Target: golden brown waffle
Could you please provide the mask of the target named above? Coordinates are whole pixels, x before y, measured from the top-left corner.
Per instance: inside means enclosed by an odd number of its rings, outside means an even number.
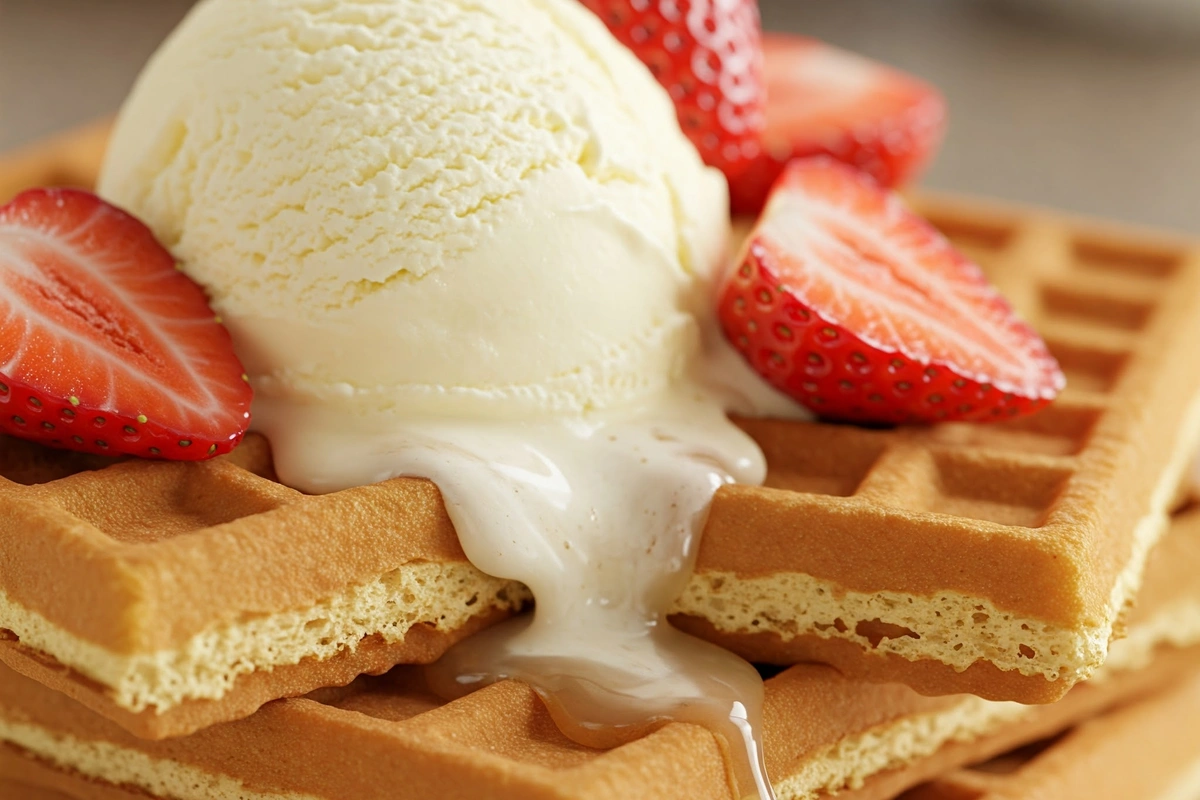
[[[968,769],[957,771],[903,794],[900,800],[1128,800],[1182,800],[1200,797],[1200,697],[1200,680],[1194,679],[1158,695],[1084,723],[1059,738],[1022,748]]]
[[[402,682],[412,668],[401,667],[385,678],[362,679],[343,690],[269,704],[252,717],[165,742],[138,740],[69,700],[0,666],[0,704],[19,695],[20,707],[0,706],[0,729],[18,737],[52,743],[36,750],[0,743],[0,777],[59,791],[79,800],[206,800],[229,797],[248,800],[405,800],[409,798],[524,800],[600,800],[635,797],[688,800],[732,799],[717,743],[702,729],[677,725],[609,753],[588,750],[561,738],[539,700],[523,687],[507,683],[476,695],[473,703],[434,709],[434,698]],[[838,792],[838,800],[886,800],[918,780],[1070,726],[1116,704],[1155,693],[1184,676],[1200,679],[1200,651],[1192,650],[1185,667],[1178,663],[1157,664],[1128,680],[1078,687],[1056,705],[1029,707],[1008,720],[979,699],[924,698],[903,687],[849,683],[825,667],[796,667],[771,688],[776,715],[799,714],[788,724],[768,723],[768,756],[781,800],[833,797],[823,786],[844,784],[855,774],[866,780],[862,789]],[[950,759],[910,751],[911,737],[945,724],[962,735],[991,722],[991,733],[971,745],[949,744]],[[907,766],[875,777],[870,772],[892,755]],[[843,743],[833,738],[843,731],[855,764],[831,751]],[[838,715],[856,714],[875,723],[862,730]]]
[[[90,187],[94,185],[107,141],[111,122],[99,121],[84,128],[73,130],[17,150],[0,154],[0,203],[6,202],[21,190],[38,186],[61,186]]]
[[[51,789],[43,788],[25,783],[9,782],[0,782],[0,800],[74,800],[71,796]]]
[[[681,624],[761,661],[822,660],[872,680],[902,680],[930,694],[964,691],[1031,702],[1052,700],[1100,664],[1120,613],[1138,588],[1145,554],[1165,526],[1167,506],[1200,433],[1200,374],[1189,351],[1200,332],[1200,252],[1195,245],[1074,223],[1039,211],[926,199],[921,210],[980,262],[1045,336],[1073,384],[1060,401],[1038,417],[989,427],[957,425],[887,431],[820,424],[743,421],[769,455],[767,487],[729,487],[714,502],[695,578],[679,607]],[[0,625],[21,639],[0,644],[0,660],[60,688],[145,737],[171,736],[247,714],[268,698],[299,694],[395,663],[433,658],[453,640],[524,602],[523,588],[490,580],[466,564],[435,488],[425,481],[401,480],[311,499],[273,483],[264,444],[253,439],[232,458],[205,465],[107,464],[0,441],[0,549]],[[89,182],[103,135],[98,129],[1,163],[0,196],[31,182]]]
[[[1045,339],[1068,375],[1068,390],[1046,412],[1030,418],[991,426],[960,424],[890,430],[763,420],[741,422],[767,453],[770,470],[766,488],[730,488],[716,503],[702,543],[697,573],[678,608],[677,625],[761,662],[821,661],[870,680],[899,680],[929,694],[966,690],[993,699],[1048,702],[1099,664],[1124,608],[1135,595],[1144,557],[1158,536],[1196,444],[1200,423],[1195,368],[1185,363],[1200,324],[1200,247],[1036,210],[926,196],[916,203],[921,212],[978,262]]]
[[[65,691],[145,737],[176,735],[251,713],[265,701],[347,683],[360,674],[379,674],[397,663],[430,663],[453,643],[521,606],[528,597],[521,588],[480,574],[466,561],[435,487],[426,482],[401,481],[320,497],[306,497],[273,481],[266,441],[255,435],[228,457],[198,464],[105,461],[67,454],[0,437],[0,544],[0,618],[21,635],[0,636],[0,660]],[[173,705],[144,706],[152,691],[175,692]],[[248,664],[273,664],[273,668],[248,671]]]
[[[635,797],[728,798],[731,794],[721,749],[711,733],[694,725],[672,724],[630,744],[605,752],[582,747],[564,738],[535,694],[521,683],[502,683],[446,704],[425,690],[418,668],[400,666],[384,677],[359,679],[347,687],[320,690],[309,697],[272,702],[247,719],[208,728],[188,737],[148,743],[59,693],[0,666],[0,743],[0,779],[37,784],[89,800],[138,797],[135,790],[178,800],[293,798],[336,800],[401,800],[408,797],[586,800]],[[767,681],[765,740],[768,764],[782,800],[817,797],[846,788],[841,800],[882,800],[934,777],[1057,733],[1110,707],[1163,690],[1190,676],[1200,679],[1200,589],[1200,514],[1184,519],[1156,551],[1149,570],[1145,604],[1137,610],[1128,639],[1115,649],[1103,678],[1075,688],[1060,703],[1038,706],[995,703],[968,696],[929,698],[898,684],[873,684],[844,678],[828,667],[800,664]]]
[[[411,667],[399,667],[383,678],[362,678],[344,689],[324,690],[307,698],[275,701],[247,719],[212,727],[188,737],[152,742],[136,738],[57,693],[0,666],[0,737],[20,744],[0,745],[0,776],[50,786],[82,798],[159,796],[176,800],[207,800],[214,797],[398,800],[405,798],[587,798],[732,798],[720,748],[709,733],[695,726],[675,725],[608,753],[588,749],[564,740],[535,694],[520,684],[501,684],[445,706],[423,689]],[[926,698],[898,685],[852,683],[825,666],[797,666],[769,682],[767,737],[768,760],[781,799],[825,797],[827,787],[847,787],[865,779],[864,788],[838,796],[852,800],[881,800],[938,772],[1053,733],[1123,701],[1160,690],[1184,676],[1200,677],[1200,649],[1101,684],[1080,686],[1057,704],[1030,707],[998,705],[972,697]],[[936,749],[951,737],[982,735],[978,742],[948,744],[949,759]],[[136,791],[126,794],[111,791],[119,785]]]

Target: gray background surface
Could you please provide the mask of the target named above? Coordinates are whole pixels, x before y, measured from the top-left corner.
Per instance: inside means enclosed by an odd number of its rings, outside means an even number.
[[[1167,43],[1162,36],[1115,35],[1017,12],[1000,0],[762,0],[766,27],[808,33],[897,65],[937,83],[950,99],[952,127],[941,157],[924,182],[930,186],[1030,202],[1200,233],[1200,40]],[[0,151],[115,110],[145,59],[191,4],[191,0],[0,0]]]

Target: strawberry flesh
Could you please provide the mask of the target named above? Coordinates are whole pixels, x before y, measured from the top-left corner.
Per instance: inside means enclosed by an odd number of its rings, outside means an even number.
[[[740,265],[727,276],[719,300],[719,314],[726,336],[765,380],[822,416],[849,421],[881,423],[922,423],[956,420],[986,421],[1009,418],[1036,411],[1051,402],[1066,382],[1054,358],[1034,331],[1017,317],[1006,300],[989,284],[980,269],[962,255],[930,225],[907,210],[898,196],[876,185],[871,178],[827,157],[792,162],[774,191],[767,210],[748,241]]]
[[[896,69],[807,37],[769,34],[763,38],[767,95],[766,124],[760,155],[731,183],[732,203],[735,213],[756,214],[761,211],[771,188],[790,160],[824,154],[864,171],[885,187],[902,186],[914,179],[933,156],[943,137],[946,123],[946,104],[940,93],[931,86]]]
[[[763,81],[762,32],[757,0],[582,0],[583,4],[603,20],[615,37],[646,64],[674,101],[681,126],[707,164],[722,170],[731,180],[740,175],[759,154],[760,141],[765,125],[766,98]]]
[[[241,440],[248,426],[251,392],[227,331],[216,319],[201,288],[177,270],[173,259],[144,224],[86,191],[67,189],[34,189],[0,207],[0,432],[58,447],[99,454],[197,460],[228,452]]]

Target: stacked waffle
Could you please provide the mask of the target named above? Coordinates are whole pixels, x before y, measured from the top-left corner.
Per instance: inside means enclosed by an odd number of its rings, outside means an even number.
[[[1109,752],[1147,752],[1135,769],[1143,796],[1169,796],[1196,776],[1195,747],[1171,732],[1200,701],[1200,512],[1172,513],[1200,438],[1200,371],[1184,367],[1200,330],[1200,247],[1078,223],[1036,211],[925,199],[920,210],[984,268],[1044,337],[1070,379],[1069,390],[1043,414],[1010,423],[889,430],[762,420],[740,422],[769,456],[768,485],[722,489],[710,514],[695,576],[676,607],[676,624],[745,655],[768,670],[766,745],[779,796],[928,797],[1085,796],[1110,767]],[[216,798],[577,797],[729,797],[723,746],[704,729],[676,723],[607,753],[564,739],[530,689],[508,682],[446,704],[426,690],[417,664],[433,661],[451,644],[528,605],[525,587],[484,576],[467,563],[434,485],[405,478],[320,497],[305,496],[276,482],[266,441],[252,436],[229,457],[197,465],[101,460],[0,439],[0,777],[10,782],[0,796]],[[97,129],[0,162],[0,201],[29,183],[89,183],[104,133]],[[1150,771],[1162,791],[1144,795]]]

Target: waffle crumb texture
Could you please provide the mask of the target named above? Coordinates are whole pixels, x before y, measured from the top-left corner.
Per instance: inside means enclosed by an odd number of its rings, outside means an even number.
[[[740,578],[730,573],[697,573],[676,605],[673,612],[705,618],[719,630],[734,633],[774,634],[787,642],[801,633],[815,633],[824,638],[843,638],[880,653],[894,653],[909,660],[933,658],[961,671],[979,660],[989,661],[1001,669],[1054,681],[1064,677],[1075,683],[1092,671],[1084,666],[1103,662],[1110,632],[1106,627],[1086,628],[1061,626],[1005,612],[986,599],[955,592],[941,592],[933,598],[883,591],[868,593],[842,590],[839,585],[796,572],[761,578]]]
[[[1,777],[22,778],[11,772],[4,756],[45,764],[89,786],[97,782],[172,800],[311,798],[346,800],[351,797],[427,796],[434,786],[453,786],[454,797],[501,787],[496,796],[552,798],[724,796],[723,768],[712,772],[720,753],[685,735],[678,725],[606,754],[581,749],[562,739],[529,689],[512,684],[498,685],[442,707],[404,673],[381,679],[362,679],[354,686],[275,704],[254,717],[171,743],[138,742],[97,721],[48,690],[0,667],[0,743]],[[889,798],[876,785],[882,780],[911,786],[928,776],[929,764],[951,749],[957,766],[1054,733],[1109,708],[1177,681],[1180,674],[1197,675],[1200,652],[1190,651],[1190,657],[1157,676],[1138,675],[1133,682],[1083,686],[1060,705],[1036,707],[986,701],[976,697],[924,698],[903,689],[850,682],[819,666],[799,666],[768,683],[769,759],[774,762],[780,800],[813,800],[847,792],[850,798]],[[690,759],[695,784],[675,790],[657,785],[655,774],[671,760]],[[357,774],[357,760],[329,748],[329,737],[344,736],[343,748],[367,747],[388,775]],[[235,755],[253,741],[254,757],[247,761]],[[788,710],[802,704],[798,720]],[[779,741],[790,731],[797,741]],[[299,759],[316,760],[301,768]]]
[[[870,776],[902,767],[932,755],[949,741],[969,741],[984,735],[1002,724],[1015,721],[1023,715],[1023,706],[1010,703],[996,703],[970,698],[950,709],[935,713],[922,714],[877,727],[858,736],[850,737],[816,754],[796,773],[775,783],[778,797],[793,800],[811,800],[847,789],[860,789]]]
[[[246,719],[207,728],[189,737],[155,742],[143,741],[54,691],[0,665],[0,778],[27,782],[34,773],[76,785],[118,787],[131,798],[143,793],[172,800],[298,798],[385,800],[397,796],[478,796],[487,790],[503,798],[726,797],[725,766],[712,736],[689,725],[670,725],[635,742],[604,752],[581,747],[564,738],[531,688],[507,681],[447,703],[429,692],[417,667],[399,667],[386,675],[270,704]],[[809,800],[844,795],[850,800],[882,800],[937,776],[1056,734],[1104,712],[1193,680],[1200,686],[1200,584],[1193,579],[1200,566],[1200,511],[1178,517],[1171,533],[1150,557],[1143,603],[1130,615],[1130,636],[1116,644],[1098,678],[1074,689],[1060,702],[1042,707],[990,701],[974,696],[926,697],[898,684],[871,684],[846,678],[831,668],[807,663],[793,667],[766,681],[765,732],[766,754],[781,800]],[[242,757],[252,742],[253,758]]]
[[[517,610],[530,599],[526,590],[517,584],[488,577],[468,564],[416,563],[388,572],[377,580],[350,589],[309,608],[257,617],[201,633],[181,648],[129,655],[119,654],[67,632],[35,612],[20,607],[0,591],[0,628],[19,632],[22,644],[54,655],[57,661],[110,688],[111,697],[120,706],[135,713],[151,707],[162,713],[189,699],[220,699],[233,688],[239,676],[312,658],[322,660],[355,648],[365,637],[382,636],[386,642],[402,641],[413,625],[424,624],[452,631],[464,626],[472,617],[498,609]]]
[[[240,780],[167,759],[156,759],[138,751],[102,741],[87,741],[70,735],[52,732],[37,726],[0,719],[0,738],[62,769],[117,786],[133,787],[151,796],[176,800],[321,800],[312,795],[296,793],[259,792],[250,789]]]
[[[905,800],[1008,800],[1044,798],[1063,800],[1090,800],[1094,798],[1137,798],[1141,800],[1183,800],[1200,796],[1200,727],[1193,723],[1200,710],[1200,679],[1194,677],[1145,700],[1091,719],[1060,735],[945,774],[904,794]]]

